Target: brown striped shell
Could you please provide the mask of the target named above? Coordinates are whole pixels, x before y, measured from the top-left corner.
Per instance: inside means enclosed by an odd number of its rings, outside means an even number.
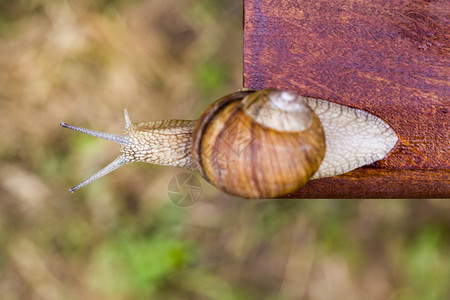
[[[262,90],[260,91],[241,91],[224,97],[215,102],[203,113],[194,129],[191,152],[194,162],[202,176],[215,186],[231,194],[249,198],[264,198],[280,196],[296,190],[305,184],[319,167],[325,154],[325,139],[324,132],[319,119],[304,101],[302,96],[288,92],[272,90]]]

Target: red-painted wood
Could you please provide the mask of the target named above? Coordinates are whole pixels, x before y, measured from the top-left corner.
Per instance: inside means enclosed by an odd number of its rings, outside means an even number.
[[[244,0],[244,86],[250,88],[275,88],[293,90],[307,96],[325,99],[366,110],[383,118],[394,128],[400,137],[400,141],[388,157],[371,165],[340,176],[312,181],[288,197],[333,198],[417,198],[450,197],[449,127],[450,79],[450,1],[396,0],[388,1],[380,0],[364,1],[342,0]]]

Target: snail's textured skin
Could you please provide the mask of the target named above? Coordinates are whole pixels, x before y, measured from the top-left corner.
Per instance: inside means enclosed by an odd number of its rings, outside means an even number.
[[[124,135],[128,137],[129,143],[121,147],[121,153],[128,162],[138,161],[161,165],[181,167],[193,169],[195,167],[191,155],[191,148],[192,132],[196,122],[192,120],[163,120],[165,121],[143,122],[134,123],[125,130]]]
[[[304,99],[312,109],[319,117],[325,132],[326,140],[326,153],[319,170],[315,173],[311,179],[329,177],[345,173],[364,165],[370,164],[385,157],[398,141],[398,136],[392,128],[380,118],[363,110],[357,109],[327,101],[319,99],[305,97]]]

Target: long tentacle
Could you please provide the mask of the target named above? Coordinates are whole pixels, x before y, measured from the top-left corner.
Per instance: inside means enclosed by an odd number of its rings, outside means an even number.
[[[101,177],[109,173],[123,165],[129,163],[129,162],[123,155],[119,155],[115,160],[95,174],[86,180],[68,190],[71,192],[73,192],[78,189]]]

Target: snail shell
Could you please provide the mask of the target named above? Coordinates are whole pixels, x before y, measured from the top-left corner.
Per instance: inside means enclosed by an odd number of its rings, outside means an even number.
[[[294,191],[305,184],[319,167],[325,154],[325,136],[319,119],[299,95],[286,92],[270,90],[236,93],[218,100],[205,111],[198,121],[193,133],[192,154],[197,167],[203,177],[220,189],[231,194],[252,198],[266,198],[284,194]]]
[[[114,170],[122,165],[136,161],[182,167],[197,170],[207,180],[215,186],[229,193],[247,198],[263,198],[280,196],[298,189],[310,179],[333,176],[345,173],[361,166],[372,163],[385,157],[397,143],[398,138],[394,130],[383,120],[365,111],[319,99],[304,97],[292,92],[273,90],[248,90],[234,93],[220,99],[208,107],[198,121],[182,120],[172,120],[132,123],[125,108],[125,132],[121,135],[105,133],[61,123],[62,126],[119,143],[121,147],[121,153],[113,162],[93,176],[71,189],[73,191]]]

